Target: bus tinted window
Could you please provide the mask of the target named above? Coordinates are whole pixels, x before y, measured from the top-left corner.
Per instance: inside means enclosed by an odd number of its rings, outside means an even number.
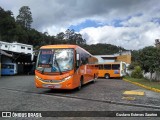
[[[103,69],[103,65],[99,65],[99,69]]]
[[[113,70],[119,70],[120,68],[120,64],[113,64],[112,67]]]
[[[2,69],[14,69],[14,65],[12,65],[2,64]]]
[[[97,68],[99,68],[99,66],[97,65],[94,66]]]
[[[111,69],[111,64],[106,64],[108,65],[104,65],[104,69],[109,70]]]
[[[82,64],[87,64],[88,62],[88,55],[86,54],[81,54],[81,60]]]

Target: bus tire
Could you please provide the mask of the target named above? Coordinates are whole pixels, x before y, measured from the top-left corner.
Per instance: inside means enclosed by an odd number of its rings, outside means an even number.
[[[107,72],[107,75],[106,73],[104,77],[107,79],[111,78],[110,77],[110,76]]]
[[[83,83],[83,77],[81,77],[80,82],[78,88],[78,90],[81,90]]]
[[[96,78],[97,78],[95,74],[94,73],[94,77],[92,83],[95,83],[96,82]]]

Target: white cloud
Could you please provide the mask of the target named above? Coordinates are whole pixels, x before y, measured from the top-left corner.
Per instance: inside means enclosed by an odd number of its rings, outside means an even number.
[[[66,28],[59,27],[55,26],[50,26],[52,27],[42,28],[42,31],[43,33],[46,32],[49,34],[53,33],[51,34],[55,35],[57,34],[61,31],[62,32],[64,32],[66,31]]]
[[[154,45],[154,40],[160,37],[160,32],[159,34],[160,28],[160,26],[157,24],[152,23],[150,22],[146,22],[146,23],[141,25],[138,27],[122,27],[106,26],[95,28],[86,28],[80,31],[80,32],[85,39],[86,39],[88,44],[95,44],[101,42],[99,43],[104,43],[111,44],[124,47],[126,49],[140,49],[146,46]]]
[[[113,44],[124,47],[127,49],[138,49],[148,45],[154,45],[154,40],[160,37],[159,33],[160,25],[157,23],[150,22],[154,18],[158,18],[160,21],[160,4],[159,0],[101,0],[43,0],[0,0],[0,6],[6,10],[11,10],[16,17],[21,6],[29,6],[31,9],[33,21],[32,27],[42,32],[47,32],[51,35],[55,35],[60,32],[65,31],[69,26],[73,25],[77,25],[87,20],[90,20],[98,22],[97,24],[101,25],[101,27],[95,28],[94,27],[86,28],[80,31],[83,35],[83,37],[87,40],[89,44],[102,42],[103,43],[108,43]],[[121,27],[115,27],[112,20],[122,20]],[[107,24],[111,26],[107,26]]]

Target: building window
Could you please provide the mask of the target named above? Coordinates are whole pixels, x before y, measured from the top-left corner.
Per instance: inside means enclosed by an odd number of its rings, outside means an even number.
[[[28,50],[31,50],[31,48],[28,48]]]
[[[21,47],[21,49],[25,49],[25,47]]]

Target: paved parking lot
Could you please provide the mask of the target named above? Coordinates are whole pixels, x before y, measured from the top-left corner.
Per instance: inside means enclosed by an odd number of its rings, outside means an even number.
[[[0,111],[37,111],[160,111],[160,97],[159,93],[157,93],[144,89],[140,87],[124,81],[120,79],[97,79],[96,83],[91,83],[84,86],[80,91],[76,90],[57,90],[43,89],[39,89],[34,86],[34,76],[4,76],[0,78]],[[125,95],[122,93],[127,90],[145,91],[145,96]],[[136,100],[121,99],[124,97],[134,97]]]

